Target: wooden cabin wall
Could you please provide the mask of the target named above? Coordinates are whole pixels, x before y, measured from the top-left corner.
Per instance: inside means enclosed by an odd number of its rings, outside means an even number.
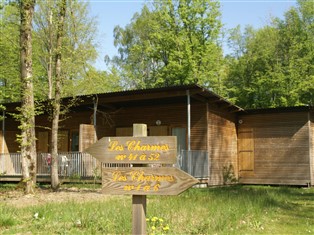
[[[245,115],[239,116],[239,125],[238,129],[239,135],[239,172],[240,182],[247,184],[276,184],[299,185],[307,185],[310,181],[309,142],[309,137],[308,112],[288,112],[282,113]],[[248,161],[252,157],[252,168]],[[247,157],[241,160],[241,155]],[[239,134],[243,134],[243,139]],[[250,130],[253,135],[250,135]]]
[[[145,123],[148,127],[152,127],[156,126],[156,120],[160,120],[162,126],[168,126],[168,135],[171,135],[171,129],[177,127],[183,127],[187,129],[187,107],[186,103],[172,103],[174,104],[169,104],[138,106],[132,106],[126,107],[110,112],[102,110],[101,106],[98,107],[97,120],[97,138],[99,139],[105,136],[116,136],[116,129],[121,127],[132,128],[133,123]],[[206,104],[192,100],[191,105],[191,150],[207,150]],[[73,112],[67,115],[67,118],[60,122],[60,131],[68,131],[70,137],[72,130],[80,131],[80,124],[93,124],[93,109],[88,111]],[[43,128],[52,126],[46,116],[43,115],[36,118],[36,124],[38,125],[37,132],[42,131],[50,131]],[[70,141],[66,146],[71,146]],[[90,136],[87,132],[86,137]]]
[[[19,144],[17,141],[17,136],[20,132],[18,128],[18,124],[12,116],[6,113],[6,117],[8,117],[4,120],[5,128],[3,132],[2,128],[3,124],[3,119],[0,123],[0,129],[1,127],[0,134],[0,153],[14,153],[18,152],[19,148]]]
[[[78,132],[79,134],[81,128],[81,124],[93,125],[93,110],[87,111],[73,112],[69,113],[59,124],[59,140],[63,142],[59,146],[59,151],[64,152],[71,151],[71,143],[72,139],[71,138],[72,132]],[[44,145],[50,144],[51,133],[50,129],[51,127],[51,123],[46,115],[41,115],[36,117],[36,137],[38,138],[37,143],[37,147],[40,152],[45,152],[51,148],[43,148]],[[105,131],[102,126],[97,125],[97,139],[107,136],[114,133],[114,128],[107,125]],[[94,137],[94,128],[92,134],[87,133],[85,129],[84,130],[85,136],[89,139],[85,141],[90,141],[89,138],[90,136]],[[97,119],[100,125],[102,124],[102,120],[99,116]],[[42,137],[43,136],[47,137],[44,141]],[[67,136],[67,138],[64,137]]]
[[[110,119],[114,128],[122,127],[131,128],[133,125],[133,123],[142,123],[147,124],[148,127],[152,126],[156,126],[156,120],[160,120],[162,126],[168,126],[168,135],[171,135],[171,129],[175,127],[183,127],[187,129],[187,105],[183,103],[174,103],[176,104],[160,105],[138,106],[126,107],[119,110],[110,114]],[[204,103],[192,102],[191,107],[191,149],[196,150],[207,150],[206,133],[206,106]],[[103,126],[106,122],[103,121]]]
[[[208,115],[208,145],[210,161],[210,167],[209,171],[210,173],[209,185],[222,185],[226,183],[232,179],[224,179],[225,170],[229,169],[230,176],[237,178],[238,177],[237,172],[238,165],[237,156],[237,139],[236,126],[235,122],[236,118],[234,114],[228,114],[218,109],[209,106]]]

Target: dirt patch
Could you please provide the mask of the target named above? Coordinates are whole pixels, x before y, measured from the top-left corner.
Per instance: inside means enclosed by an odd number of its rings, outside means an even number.
[[[110,196],[102,194],[100,189],[92,190],[88,189],[68,188],[66,189],[62,189],[57,192],[54,192],[49,189],[36,189],[35,194],[29,195],[24,195],[21,190],[12,190],[4,192],[0,192],[0,202],[8,205],[20,208],[23,207],[34,206],[49,203],[60,203],[68,201],[83,202],[107,199]]]

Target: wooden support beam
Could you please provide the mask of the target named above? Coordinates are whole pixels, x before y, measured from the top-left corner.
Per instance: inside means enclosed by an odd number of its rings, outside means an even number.
[[[132,198],[132,234],[146,234],[146,195],[133,195]],[[147,136],[147,125],[145,124],[133,124],[133,137],[143,137]],[[134,166],[143,166],[140,164],[136,165]]]

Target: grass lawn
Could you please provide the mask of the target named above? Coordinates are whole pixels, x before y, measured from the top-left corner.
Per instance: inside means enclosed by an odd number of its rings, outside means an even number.
[[[171,234],[314,234],[314,188],[279,187],[259,186],[238,186],[209,188],[203,189],[191,189],[177,196],[147,196],[147,217],[151,219],[148,223],[149,234],[153,232],[152,226],[155,225],[156,234],[166,233]],[[0,234],[130,234],[132,230],[132,223],[131,218],[132,210],[131,196],[110,196],[100,200],[83,202],[79,200],[74,200],[63,202],[55,202],[32,206],[18,207],[8,206],[4,199],[0,201]],[[0,187],[0,192],[4,194],[5,190]]]

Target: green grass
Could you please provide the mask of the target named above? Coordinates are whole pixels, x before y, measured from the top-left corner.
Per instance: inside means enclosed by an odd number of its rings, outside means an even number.
[[[314,188],[278,187],[254,186],[233,186],[202,189],[191,189],[178,196],[147,196],[147,217],[151,218],[155,216],[163,219],[163,226],[169,225],[169,234],[314,234]],[[0,202],[0,234],[129,234],[132,230],[132,203],[131,196],[105,196],[103,201],[86,202],[72,201],[64,203],[52,203],[33,207],[11,208]]]

